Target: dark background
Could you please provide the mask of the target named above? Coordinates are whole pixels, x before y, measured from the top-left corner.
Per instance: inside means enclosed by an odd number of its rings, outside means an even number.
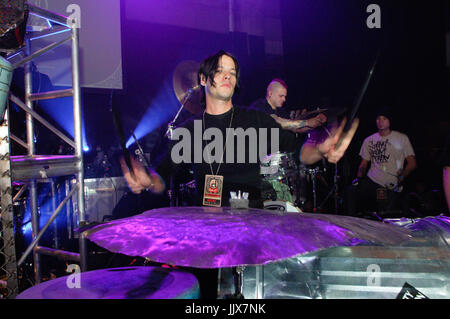
[[[158,101],[159,108],[168,112],[166,118],[172,118],[179,106],[172,89],[173,72],[177,64],[185,60],[201,61],[205,57],[221,49],[232,52],[239,60],[241,67],[241,92],[233,98],[235,104],[248,105],[265,94],[266,85],[276,76],[285,79],[289,87],[286,108],[293,109],[325,107],[335,110],[350,110],[354,105],[376,56],[380,52],[379,60],[357,114],[361,121],[358,131],[344,159],[339,164],[338,169],[346,184],[354,177],[360,160],[358,155],[363,139],[376,131],[374,112],[380,106],[388,105],[393,113],[392,128],[408,135],[416,152],[419,167],[410,179],[412,187],[442,187],[442,170],[439,157],[449,130],[448,67],[446,63],[446,33],[449,28],[449,6],[447,1],[397,1],[281,0],[283,55],[266,55],[264,38],[239,32],[219,33],[166,25],[128,20],[123,2],[121,11],[123,72],[123,90],[82,89],[82,100],[86,137],[91,150],[85,153],[86,167],[94,162],[100,148],[111,156],[108,170],[89,171],[86,177],[101,177],[105,174],[120,175],[114,156],[119,151],[119,140],[113,123],[111,109],[113,105],[120,111],[125,133],[136,128],[149,108],[153,107],[158,96],[171,97]],[[145,121],[157,121],[156,128],[140,141],[145,151],[150,153],[155,166],[165,149],[164,134],[167,122],[154,118]],[[366,6],[376,2],[381,8],[381,29],[368,29]],[[41,153],[56,152],[59,142],[42,131],[40,137],[49,139]],[[181,117],[191,115],[185,111]]]

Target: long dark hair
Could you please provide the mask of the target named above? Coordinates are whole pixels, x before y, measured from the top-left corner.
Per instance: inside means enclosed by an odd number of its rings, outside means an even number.
[[[234,92],[237,93],[239,92],[240,84],[240,67],[238,62],[235,56],[230,53],[223,50],[221,50],[216,53],[204,59],[200,64],[197,76],[198,82],[200,85],[202,74],[207,82],[209,78],[213,86],[215,85],[214,81],[214,77],[217,71],[220,58],[225,55],[229,57],[234,61],[236,72],[236,84]],[[206,103],[205,98],[205,88],[202,88],[202,94],[201,103],[204,108]]]

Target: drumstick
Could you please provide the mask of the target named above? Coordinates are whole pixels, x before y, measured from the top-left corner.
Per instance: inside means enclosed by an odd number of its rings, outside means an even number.
[[[135,178],[135,177],[131,162],[130,154],[127,148],[122,125],[119,112],[116,106],[113,105],[112,100],[112,92],[111,94],[111,100],[110,102],[111,110],[113,114],[113,121],[117,131],[119,137],[120,143],[124,157],[127,166],[129,170],[132,177]]]
[[[344,131],[347,131],[352,123],[361,104],[363,98],[365,94],[371,79],[375,68],[379,58],[381,50],[378,50],[376,57],[363,85],[359,95],[358,96],[355,104],[350,114],[349,120],[348,121],[345,126]]]

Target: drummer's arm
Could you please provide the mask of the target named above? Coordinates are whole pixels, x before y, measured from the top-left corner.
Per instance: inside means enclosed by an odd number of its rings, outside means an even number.
[[[306,142],[307,143],[304,143],[301,149],[300,158],[301,162],[307,165],[309,165],[313,164],[317,162],[323,158],[323,156],[319,151],[315,144]]]
[[[296,130],[304,128],[307,128],[307,124],[308,124],[306,120],[292,120],[279,117],[273,114],[270,116],[284,129],[296,132]]]
[[[320,114],[315,117],[305,120],[300,120],[286,119],[279,117],[275,115],[271,115],[280,126],[284,129],[292,131],[295,133],[304,133],[312,129],[320,126],[327,121],[326,115]]]
[[[343,131],[347,121],[344,119],[338,127],[337,129],[332,129],[333,133],[323,141],[319,142],[306,141],[301,150],[300,159],[304,164],[310,165],[315,163],[325,157],[330,163],[337,163],[342,158],[350,143],[356,131],[359,124],[359,119],[355,118],[351,124],[349,130],[344,133]]]

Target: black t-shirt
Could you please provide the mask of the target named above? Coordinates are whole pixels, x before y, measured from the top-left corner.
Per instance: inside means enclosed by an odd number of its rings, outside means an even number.
[[[291,131],[286,131],[284,134],[286,148],[286,152],[294,154],[294,158],[299,161],[300,149],[304,142],[307,134],[295,133]],[[271,107],[266,98],[260,98],[254,102],[250,105],[249,109],[254,110],[258,110],[265,113],[270,116],[270,115],[274,114],[281,118],[290,119],[289,112],[285,108],[281,107],[275,109],[275,110]]]
[[[258,110],[265,113],[269,115],[274,114],[282,118],[289,119],[290,117],[289,112],[284,108],[280,107],[275,109],[275,110],[271,107],[266,98],[260,98],[254,102],[250,105],[249,109],[256,110]]]
[[[247,108],[235,106],[229,111],[220,115],[204,114],[205,123],[203,123],[203,113],[196,116],[179,127],[185,131],[179,131],[177,139],[173,141],[166,158],[157,169],[158,173],[162,176],[168,186],[170,176],[183,166],[192,168],[196,183],[197,205],[202,205],[205,174],[220,175],[224,177],[224,182],[222,195],[223,201],[222,206],[229,206],[230,191],[236,191],[249,192],[250,207],[262,207],[261,190],[260,159],[274,151],[271,147],[272,133],[277,131],[279,138],[277,142],[274,134],[274,139],[278,144],[279,151],[286,152],[289,147],[286,136],[290,132],[283,130],[275,120],[265,113]],[[220,130],[223,144],[218,143],[216,148],[209,144],[216,141],[216,135],[209,140],[202,140],[204,129],[208,132],[210,128]],[[210,151],[212,162],[210,166],[205,148]],[[190,140],[184,140],[184,134],[189,134]],[[247,133],[245,141],[241,138],[243,133]],[[267,151],[259,146],[265,143]],[[222,165],[218,163],[223,153]],[[225,153],[222,145],[225,145],[227,139]],[[228,130],[231,126],[234,131]],[[182,162],[177,164],[182,157]],[[262,155],[258,155],[261,150]]]

